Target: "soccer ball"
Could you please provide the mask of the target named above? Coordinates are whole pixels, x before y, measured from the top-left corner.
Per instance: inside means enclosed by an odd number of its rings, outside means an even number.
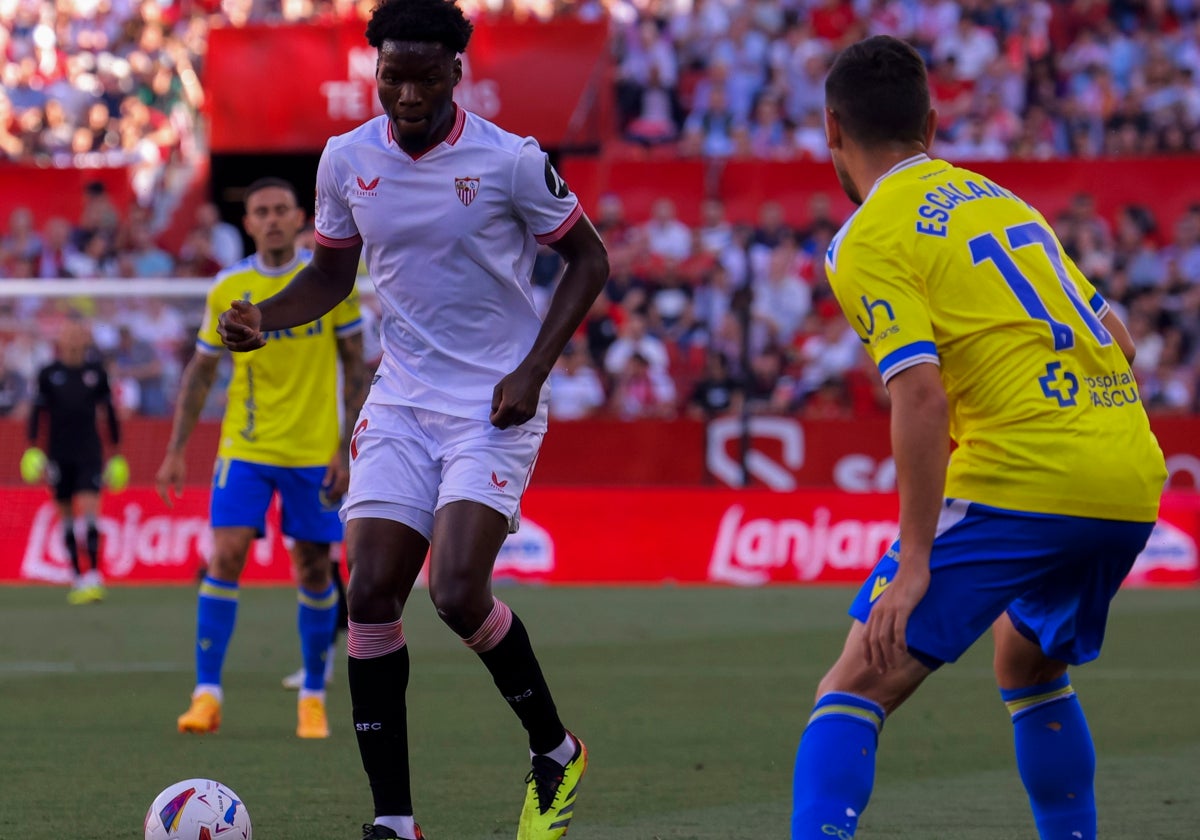
[[[251,818],[240,798],[226,786],[216,781],[204,779],[190,779],[170,785],[155,798],[146,815],[144,825],[145,840],[241,840],[252,840]]]

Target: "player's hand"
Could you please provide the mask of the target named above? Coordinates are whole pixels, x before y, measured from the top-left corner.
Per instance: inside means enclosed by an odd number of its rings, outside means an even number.
[[[219,316],[217,330],[227,348],[235,352],[247,352],[263,347],[266,342],[260,330],[261,324],[261,313],[257,306],[247,301],[233,300],[229,308]]]
[[[183,486],[186,475],[186,463],[183,453],[168,452],[155,476],[155,485],[158,495],[168,507],[173,507],[174,500],[183,496]]]
[[[540,377],[523,365],[501,379],[494,389],[489,420],[496,427],[502,429],[520,425],[534,417],[537,412],[540,399],[541,388],[545,380],[544,376]]]
[[[867,664],[882,674],[900,665],[908,654],[906,632],[908,620],[928,589],[930,581],[930,572],[927,564],[907,564],[901,563],[894,579],[874,605],[866,623],[866,631],[863,638],[864,652]]]
[[[322,480],[320,491],[320,502],[327,507],[332,507],[340,503],[348,488],[350,472],[349,465],[345,455],[339,452],[331,461]]]

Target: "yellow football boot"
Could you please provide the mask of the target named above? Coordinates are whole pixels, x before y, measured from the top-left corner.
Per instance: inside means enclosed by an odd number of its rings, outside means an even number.
[[[296,732],[298,737],[308,739],[328,738],[330,733],[324,700],[319,697],[303,697],[298,702],[298,724]]]
[[[566,834],[573,815],[578,787],[587,767],[588,753],[582,741],[571,735],[576,744],[575,756],[564,767],[546,756],[537,755],[532,758],[532,767],[526,778],[527,791],[518,829],[517,840],[557,840]]]
[[[221,721],[221,701],[211,693],[201,692],[193,696],[188,710],[178,718],[177,723],[178,731],[182,733],[196,733],[201,734],[214,733],[219,729]]]

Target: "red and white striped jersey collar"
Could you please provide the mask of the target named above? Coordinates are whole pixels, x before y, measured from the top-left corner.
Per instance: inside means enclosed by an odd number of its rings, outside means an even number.
[[[415,155],[409,155],[414,161],[422,157],[443,143],[453,146],[461,138],[466,122],[466,111],[453,102],[455,113],[454,122],[448,135],[443,141],[428,148]],[[406,155],[410,154],[398,146],[394,138],[391,118],[386,120],[387,143]]]

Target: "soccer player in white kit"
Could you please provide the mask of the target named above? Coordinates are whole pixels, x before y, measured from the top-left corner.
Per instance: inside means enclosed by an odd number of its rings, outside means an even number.
[[[598,234],[535,140],[512,135],[452,102],[472,27],[458,7],[445,0],[382,0],[367,26],[367,41],[379,50],[376,81],[384,114],[328,142],[318,166],[315,257],[282,292],[256,304],[235,300],[221,319],[224,343],[235,352],[261,348],[264,334],[312,321],[351,293],[362,249],[382,307],[383,360],[351,439],[351,482],[343,507],[350,564],[348,653],[354,724],[376,814],[363,839],[420,838],[411,802],[405,701],[410,662],[400,621],[404,604],[430,549],[429,588],[439,616],[481,659],[529,735],[531,763],[517,840],[555,840],[567,832],[588,755],[582,742],[563,727],[521,620],[491,593],[491,571],[504,538],[518,525],[519,505],[547,426],[548,372],[608,278],[607,254]],[[550,244],[567,264],[543,321],[535,307],[529,280],[538,243]]]

